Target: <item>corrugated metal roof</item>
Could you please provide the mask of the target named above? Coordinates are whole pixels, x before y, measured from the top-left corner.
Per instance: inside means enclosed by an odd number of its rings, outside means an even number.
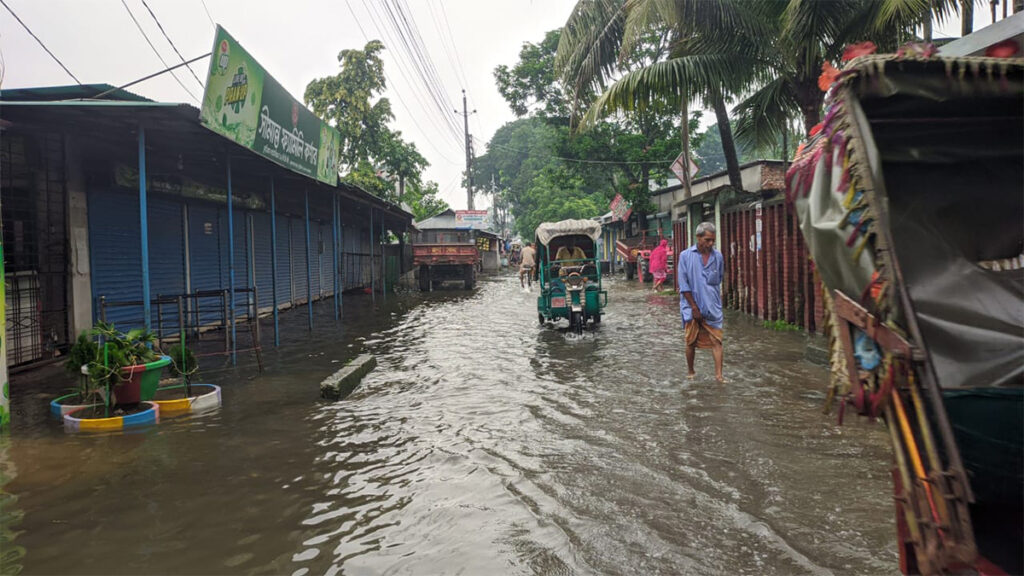
[[[22,101],[41,102],[92,98],[104,92],[111,91],[110,93],[103,96],[103,100],[118,101],[153,102],[152,100],[126,90],[118,89],[108,83],[97,84],[39,87],[4,89],[0,91],[0,100],[7,101]]]

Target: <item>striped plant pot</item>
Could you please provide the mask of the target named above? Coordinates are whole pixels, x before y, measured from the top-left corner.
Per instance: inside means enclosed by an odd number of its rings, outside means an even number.
[[[189,397],[169,400],[154,400],[153,402],[160,406],[160,413],[164,416],[173,416],[191,413],[199,413],[221,407],[221,387],[211,384],[193,383],[191,387],[193,395]],[[160,388],[160,390],[183,390],[181,385]]]
[[[65,430],[71,432],[90,432],[117,431],[129,428],[151,425],[159,422],[160,407],[152,402],[142,402],[141,404],[148,405],[148,409],[137,413],[125,416],[117,416],[105,418],[78,418],[75,414],[80,414],[84,407],[63,415],[63,419]]]

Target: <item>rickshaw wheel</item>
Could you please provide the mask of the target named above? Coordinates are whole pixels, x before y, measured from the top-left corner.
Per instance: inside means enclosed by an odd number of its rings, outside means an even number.
[[[593,315],[593,322],[596,326],[596,324],[600,324],[601,320],[601,315],[602,314],[598,313]]]
[[[543,315],[544,314],[538,313],[538,318],[539,324],[543,326],[545,322],[545,319]]]
[[[570,319],[570,327],[577,335],[581,335],[584,327],[585,321],[584,317],[582,313],[572,313]]]

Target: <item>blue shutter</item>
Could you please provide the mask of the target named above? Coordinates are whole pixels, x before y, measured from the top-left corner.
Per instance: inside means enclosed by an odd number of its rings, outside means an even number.
[[[193,292],[221,289],[222,268],[221,263],[220,240],[221,233],[220,212],[216,206],[201,203],[189,202],[189,234],[191,285]],[[220,322],[223,315],[220,299],[206,298],[198,301],[200,312],[200,323],[205,324]]]
[[[278,215],[276,220],[277,236],[277,245],[275,248],[277,252],[277,260],[278,272],[277,276],[278,288],[278,300],[277,305],[280,306],[291,301],[291,283],[289,269],[289,261],[290,257],[289,248],[290,231],[288,218]]]
[[[253,213],[255,274],[257,288],[259,295],[259,308],[267,308],[273,306],[273,290],[272,243],[270,217],[269,213]]]
[[[142,283],[138,194],[116,190],[96,190],[89,192],[87,198],[89,222],[90,259],[92,271],[92,289],[95,302],[94,319],[100,320],[99,298],[104,295],[108,301],[137,301],[142,299]],[[115,323],[121,330],[143,326],[143,313],[140,307],[109,307],[106,316],[107,321]]]
[[[319,299],[321,292],[321,280],[320,275],[321,269],[320,238],[320,222],[310,221],[310,252],[309,256],[310,268],[310,277],[312,284],[312,296],[314,300]]]
[[[291,233],[292,241],[291,252],[292,270],[294,293],[293,302],[305,302],[307,298],[307,269],[305,253],[305,244],[306,240],[305,225],[305,220],[298,218],[291,218]]]
[[[323,285],[323,294],[328,295],[333,295],[335,286],[333,273],[334,269],[333,257],[334,253],[334,243],[333,226],[329,223],[321,226],[324,250],[321,261],[321,274]]]
[[[243,210],[233,209],[234,243],[235,289],[240,290],[250,287],[251,281],[249,266],[249,248],[248,218]],[[235,310],[236,318],[240,320],[245,316],[249,295],[245,293],[235,293]]]
[[[155,300],[160,296],[173,297],[183,294],[185,290],[184,246],[182,226],[182,206],[179,200],[174,200],[150,197],[147,202],[148,208],[150,285],[151,297]],[[152,314],[152,326],[154,330],[162,329],[161,338],[178,333],[178,313],[176,305],[164,305],[158,308],[155,304],[151,306]],[[158,311],[162,317],[160,321],[157,317]]]

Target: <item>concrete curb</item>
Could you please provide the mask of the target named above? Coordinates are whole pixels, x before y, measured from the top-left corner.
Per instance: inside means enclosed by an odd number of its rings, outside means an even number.
[[[339,400],[349,395],[360,383],[363,377],[376,367],[376,358],[369,354],[361,354],[354,359],[345,367],[331,375],[320,384],[320,393],[322,398],[333,400]]]

